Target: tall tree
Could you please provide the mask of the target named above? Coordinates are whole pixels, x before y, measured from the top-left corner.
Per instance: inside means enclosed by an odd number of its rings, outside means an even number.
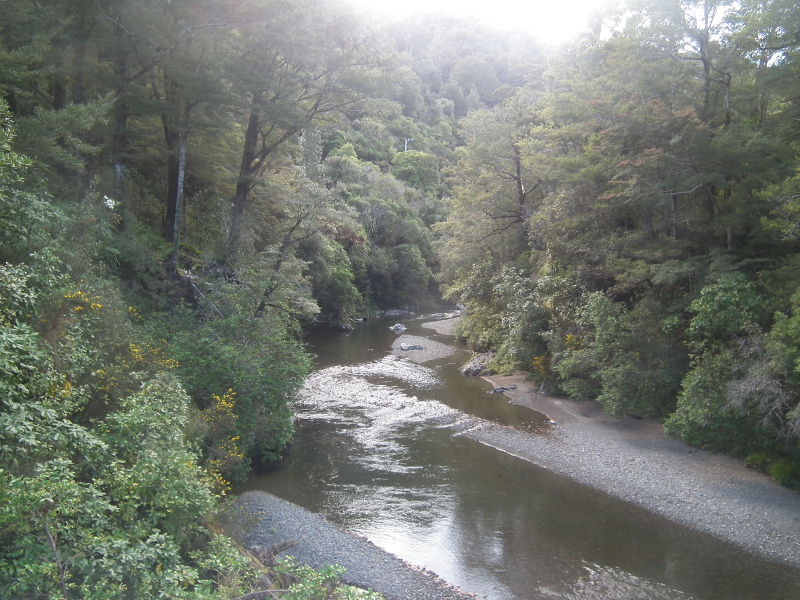
[[[447,239],[447,260],[456,271],[466,268],[484,252],[490,253],[499,264],[513,262],[514,258],[529,249],[529,222],[537,201],[541,200],[544,172],[532,161],[526,143],[530,136],[531,128],[539,118],[535,109],[536,95],[527,90],[520,90],[494,108],[475,111],[463,123],[466,146],[460,153],[450,175],[453,188],[451,213],[449,221],[439,227]]]
[[[315,121],[323,119],[334,120],[343,112],[356,110],[372,84],[373,71],[384,59],[373,35],[351,13],[323,0],[264,0],[253,3],[251,16],[240,31],[241,47],[230,70],[233,84],[240,95],[240,112],[248,117],[244,125],[236,189],[232,202],[228,241],[228,263],[234,262],[238,252],[244,214],[252,191],[281,148]]]
[[[202,0],[188,0],[178,3],[164,3],[153,0],[140,0],[134,3],[123,2],[110,3],[98,8],[98,19],[104,26],[110,51],[106,53],[111,66],[113,91],[116,100],[113,112],[111,139],[111,149],[114,192],[119,200],[124,200],[126,193],[126,176],[130,139],[129,120],[132,115],[141,112],[147,104],[148,85],[156,69],[165,69],[168,62],[194,40],[228,24],[228,15],[222,6]],[[186,104],[179,111],[178,123],[185,121]],[[174,135],[169,132],[164,132],[168,138]],[[178,191],[173,185],[174,194]]]

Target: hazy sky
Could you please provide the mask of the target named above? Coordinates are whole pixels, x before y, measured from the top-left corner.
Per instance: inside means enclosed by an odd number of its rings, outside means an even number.
[[[370,12],[393,16],[406,16],[414,14],[442,13],[451,15],[475,17],[495,26],[520,30],[533,34],[548,42],[558,42],[567,40],[586,27],[588,17],[592,11],[604,5],[608,0],[348,0]]]

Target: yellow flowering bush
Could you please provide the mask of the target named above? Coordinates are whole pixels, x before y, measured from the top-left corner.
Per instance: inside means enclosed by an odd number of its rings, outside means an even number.
[[[231,389],[221,395],[213,394],[211,405],[199,414],[207,428],[205,438],[206,448],[208,455],[206,466],[213,480],[215,491],[221,495],[225,495],[230,488],[228,479],[234,479],[242,477],[247,466],[245,455],[239,445],[240,436],[235,434],[237,417],[234,411],[236,393]]]

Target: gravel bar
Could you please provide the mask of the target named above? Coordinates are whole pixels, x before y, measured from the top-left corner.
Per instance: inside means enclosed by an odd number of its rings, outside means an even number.
[[[655,421],[627,416],[619,420],[606,414],[595,401],[574,401],[538,394],[535,387],[525,380],[523,373],[507,377],[496,376],[484,377],[496,387],[517,386],[503,393],[515,403],[529,407],[550,417],[554,427],[549,435],[533,435],[489,423],[483,423],[460,434],[473,440],[566,476],[689,527],[715,536],[771,560],[800,568],[800,494],[773,481],[768,476],[748,468],[736,459],[694,448],[666,436],[661,425]]]
[[[530,408],[551,418],[554,427],[549,435],[532,434],[485,422],[459,434],[605,492],[696,530],[713,535],[770,560],[800,568],[800,494],[778,484],[766,475],[745,467],[739,460],[697,449],[667,436],[659,422],[629,416],[619,419],[610,416],[594,401],[574,401],[538,393],[537,387],[526,381],[524,372],[510,376],[484,376],[495,387],[508,388],[504,393],[514,403]],[[451,334],[459,318],[446,321],[434,321],[424,324],[443,335]]]
[[[342,580],[351,585],[380,592],[388,600],[475,600],[475,596],[456,589],[429,572],[409,564],[382,550],[370,542],[342,530],[319,515],[265,492],[251,491],[239,496],[235,502],[237,518],[226,526],[227,532],[248,549],[267,550],[276,544],[295,540],[298,545],[285,552],[296,558],[298,562],[317,569],[329,565],[339,565],[346,568]]]
[[[549,434],[533,434],[478,420],[474,426],[455,433],[573,479],[689,527],[715,536],[773,561],[800,568],[800,494],[778,485],[765,475],[744,467],[740,461],[693,448],[666,436],[660,424],[650,420],[631,417],[616,419],[606,415],[595,401],[575,402],[542,394],[520,374],[506,377],[497,376],[485,377],[496,387],[510,388],[505,393],[513,402],[547,415],[553,424]],[[336,563],[345,568],[344,582],[380,592],[389,600],[470,600],[476,597],[454,588],[431,573],[424,571],[333,525],[320,516],[264,492],[247,492],[235,500],[241,515],[238,528],[230,533],[247,547],[265,550],[278,543],[296,539],[297,545],[288,552],[301,562],[316,568]],[[393,352],[421,363],[448,354],[447,347],[429,339],[408,337],[398,340]],[[425,324],[440,334],[449,335],[458,319]],[[420,344],[423,350],[403,351],[400,343]]]

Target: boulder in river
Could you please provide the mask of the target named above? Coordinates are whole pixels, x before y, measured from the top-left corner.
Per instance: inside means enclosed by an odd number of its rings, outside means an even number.
[[[403,325],[398,323],[390,327],[391,330],[399,333],[405,331],[407,328]]]
[[[494,359],[494,354],[490,352],[473,355],[471,360],[460,369],[461,373],[468,376],[478,376],[495,374],[495,371],[486,366]]]

